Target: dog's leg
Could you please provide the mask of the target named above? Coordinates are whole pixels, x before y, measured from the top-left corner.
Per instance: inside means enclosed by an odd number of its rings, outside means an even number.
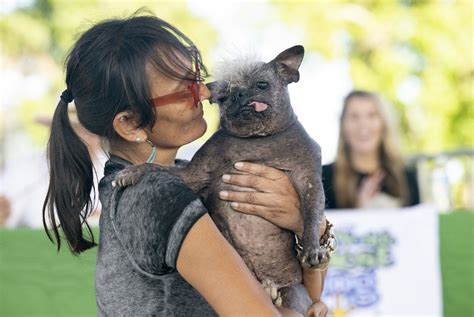
[[[306,289],[303,284],[299,283],[294,285],[282,288],[278,291],[280,291],[283,304],[281,305],[287,308],[296,311],[305,316],[312,303],[312,301],[308,294]]]
[[[304,221],[304,230],[302,240],[303,249],[299,255],[299,259],[303,267],[311,267],[318,268],[329,261],[330,254],[329,250],[325,248],[321,248],[319,241],[319,229],[323,214],[325,201],[324,192],[321,180],[317,179],[316,180],[312,179],[303,183],[307,186],[301,193],[301,198],[302,214]]]
[[[141,178],[144,175],[151,172],[160,170],[167,171],[167,168],[155,164],[149,163],[145,163],[143,164],[130,166],[118,172],[112,184],[115,188],[115,186],[125,187],[131,185],[135,185]]]

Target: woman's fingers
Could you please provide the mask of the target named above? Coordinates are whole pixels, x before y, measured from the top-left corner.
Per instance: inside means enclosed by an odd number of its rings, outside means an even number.
[[[273,188],[272,185],[273,180],[268,179],[263,177],[250,174],[224,174],[221,179],[226,183],[243,187],[252,188],[262,192],[269,192]]]
[[[245,162],[239,162],[235,164],[234,165],[234,166],[237,170],[255,175],[273,180],[276,180],[281,178],[285,176],[286,174],[282,171],[281,170],[263,165],[253,163]]]
[[[238,211],[258,215],[268,220],[278,226],[292,231],[300,235],[303,230],[303,225],[302,216],[299,210],[300,206],[299,197],[286,173],[275,168],[257,164],[245,162],[235,163],[236,169],[249,174],[227,174],[222,177],[223,181],[228,184],[240,187],[239,189],[220,191],[219,196],[221,199],[233,202],[232,208]]]
[[[244,191],[240,192],[232,191],[219,191],[219,197],[224,200],[228,200],[228,201],[245,203],[266,206],[277,206],[282,205],[277,196],[276,198],[275,195],[266,193],[251,191]]]
[[[261,217],[269,221],[275,225],[282,228],[292,231],[301,236],[303,232],[303,220],[299,213],[297,217],[296,215],[289,216],[287,212],[278,206],[271,207],[262,205],[251,204],[243,202],[236,202],[231,202],[231,207],[236,211]]]
[[[272,218],[274,215],[275,211],[269,207],[261,205],[257,205],[248,203],[238,202],[233,202],[232,201],[231,206],[234,210],[244,213],[258,216],[262,217],[266,219],[268,218]]]
[[[368,177],[365,178],[362,182],[360,190],[363,194],[369,197],[373,196],[375,194],[379,191],[381,179],[380,179],[379,175],[375,174],[375,175]]]
[[[306,315],[306,317],[326,317],[327,315],[328,309],[327,305],[323,302],[322,301],[318,301],[318,302],[312,304]]]
[[[358,201],[357,206],[362,207],[379,192],[380,192],[382,181],[385,176],[384,172],[379,170],[372,175],[364,178],[358,191]]]
[[[371,195],[375,195],[376,193],[380,191],[381,183],[385,175],[382,171],[378,170],[374,175],[369,177],[368,179],[369,183],[369,191]]]
[[[320,223],[319,234],[320,232],[320,236],[321,238],[324,233],[325,233],[327,224],[326,219],[326,217],[324,213],[323,215]]]

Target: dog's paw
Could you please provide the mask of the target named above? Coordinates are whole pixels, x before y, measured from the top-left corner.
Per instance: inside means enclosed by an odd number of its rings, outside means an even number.
[[[143,175],[158,169],[157,165],[151,164],[143,164],[131,166],[118,172],[117,173],[113,182],[112,183],[113,188],[117,186],[120,187],[124,187],[136,184],[140,179]]]
[[[306,268],[313,268],[317,269],[329,262],[330,256],[330,252],[327,248],[317,247],[311,248],[303,248],[299,256],[299,259],[302,266]]]
[[[282,299],[281,294],[278,290],[275,284],[270,280],[267,279],[262,282],[262,285],[264,289],[270,297],[272,300],[273,304],[277,306],[281,306],[282,304]]]

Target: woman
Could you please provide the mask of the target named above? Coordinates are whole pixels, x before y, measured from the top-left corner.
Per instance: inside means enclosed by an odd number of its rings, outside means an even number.
[[[101,22],[84,33],[75,44],[67,59],[66,80],[67,89],[63,93],[54,115],[48,149],[50,169],[50,184],[43,211],[45,229],[50,226],[56,242],[60,248],[59,224],[73,254],[78,254],[96,245],[85,220],[92,206],[89,196],[93,186],[92,163],[85,144],[73,131],[67,116],[68,103],[74,99],[79,120],[87,130],[102,137],[108,143],[110,158],[105,167],[104,176],[99,185],[99,195],[102,205],[99,248],[97,255],[96,286],[98,311],[101,316],[133,316],[152,315],[201,316],[216,315],[255,316],[294,315],[291,311],[276,308],[235,251],[221,235],[197,197],[180,179],[164,173],[150,173],[134,186],[121,190],[112,187],[116,173],[127,166],[149,162],[165,165],[186,164],[175,158],[179,148],[203,135],[206,129],[201,102],[211,95],[201,81],[206,72],[198,51],[187,37],[166,22],[152,16],[138,16],[127,19]],[[235,210],[259,215],[286,229],[301,235],[302,225],[297,195],[285,174],[273,168],[246,163],[235,167],[251,175],[232,175],[227,182],[244,187],[252,187],[256,192],[221,192],[221,198],[234,202]],[[318,301],[312,306],[317,315],[326,313],[325,305]],[[313,275],[321,290],[324,271]],[[87,235],[82,232],[82,223],[87,227]]]
[[[339,143],[335,163],[323,166],[323,183],[326,195],[326,208],[395,208],[414,205],[419,203],[418,189],[415,171],[404,166],[388,111],[377,95],[366,91],[352,91],[344,100],[340,123]]]

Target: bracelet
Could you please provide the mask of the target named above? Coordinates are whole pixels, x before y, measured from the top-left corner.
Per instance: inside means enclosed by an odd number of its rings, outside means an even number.
[[[336,237],[334,231],[334,226],[326,217],[326,227],[325,231],[321,237],[319,241],[320,247],[320,249],[324,249],[328,250],[329,256],[329,258],[336,249],[336,241],[337,243]],[[297,253],[298,258],[300,258],[300,255],[303,250],[303,247],[297,235],[295,233],[295,249]],[[321,270],[325,270],[329,264],[329,262],[328,261],[326,266],[322,268],[319,269]]]
[[[326,229],[321,238],[320,239],[320,247],[325,248],[329,250],[330,256],[336,249],[336,237],[334,231],[334,225],[326,219]]]

